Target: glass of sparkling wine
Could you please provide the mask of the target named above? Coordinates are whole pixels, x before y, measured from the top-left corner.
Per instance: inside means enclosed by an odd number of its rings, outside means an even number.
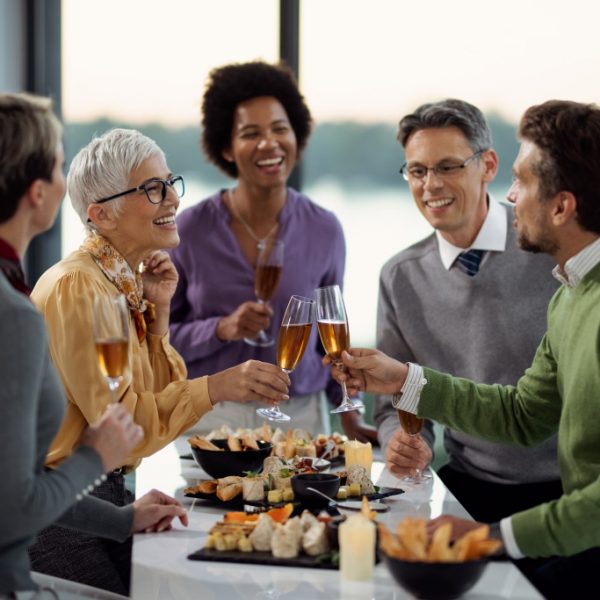
[[[284,245],[283,241],[273,241],[261,240],[258,245],[259,251],[255,273],[255,292],[258,302],[268,304],[272,297],[278,285],[283,267]],[[270,337],[264,330],[260,330],[255,338],[244,338],[245,342],[251,345],[261,347],[267,347],[274,344],[274,339]]]
[[[317,323],[319,334],[323,347],[334,364],[339,368],[343,367],[341,359],[342,352],[350,347],[348,321],[342,294],[338,285],[334,285],[315,289],[316,299]],[[352,402],[347,393],[346,384],[342,381],[343,400],[339,407],[330,412],[335,413],[342,413],[363,408],[363,403],[358,399]]]
[[[120,294],[114,297],[102,295],[96,297],[94,301],[94,319],[93,324],[95,345],[100,369],[108,384],[113,402],[117,401],[116,393],[128,360],[128,351],[129,313],[125,296]]]
[[[403,410],[397,409],[400,422],[402,428],[409,436],[414,437],[418,436],[421,432],[423,425],[423,420],[412,413]],[[410,483],[419,484],[432,476],[424,474],[418,467],[415,471],[414,476],[406,476],[402,478],[402,480]]]
[[[314,314],[315,301],[310,299],[295,295],[290,298],[286,308],[279,331],[277,342],[277,365],[287,373],[293,372],[302,357],[310,336]],[[259,415],[272,421],[289,421],[291,417],[280,410],[279,405],[268,408],[260,408],[256,411]]]

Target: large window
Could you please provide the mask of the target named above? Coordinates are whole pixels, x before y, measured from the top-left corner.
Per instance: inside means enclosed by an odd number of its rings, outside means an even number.
[[[270,61],[278,59],[278,0],[261,0],[258,11],[256,3],[245,0],[232,0],[210,3],[181,0],[105,0],[98,2],[63,0],[63,112],[67,130],[67,162],[93,135],[116,125],[137,128],[156,140],[166,153],[171,169],[186,175],[186,193],[179,210],[204,198],[227,180],[211,166],[205,163],[199,147],[199,109],[205,81],[211,68],[224,64],[261,58]],[[83,226],[66,198],[62,211],[62,243],[63,255],[77,248],[83,238]]]
[[[384,0],[332,0],[313,2],[304,0],[301,5],[301,43],[300,66],[302,87],[319,125],[305,155],[306,191],[318,202],[336,211],[344,226],[348,246],[345,294],[354,345],[374,343],[379,269],[388,258],[432,231],[418,211],[398,170],[403,161],[402,147],[394,140],[398,120],[424,102],[451,97],[461,98],[479,106],[490,120],[502,166],[491,192],[499,199],[504,198],[510,182],[512,162],[516,154],[515,126],[526,107],[553,98],[600,102],[600,54],[596,32],[600,6],[585,0],[534,2],[507,0],[490,8],[478,0],[403,2]]]
[[[390,0],[302,0],[301,11],[300,84],[318,123],[304,158],[304,190],[317,202],[335,211],[344,227],[348,248],[345,291],[354,345],[374,343],[378,272],[384,262],[395,253],[431,232],[415,207],[397,170],[404,159],[394,136],[397,120],[422,102],[456,96],[479,105],[491,119],[502,168],[492,193],[501,198],[506,193],[516,146],[514,127],[525,107],[553,97],[587,101],[600,101],[600,57],[596,31],[600,8],[587,0],[548,0],[544,3],[506,0],[492,9],[476,1],[409,3]],[[104,0],[100,2],[63,0],[63,98],[69,157],[95,133],[116,123],[138,127],[153,137],[165,148],[172,169],[185,173],[189,188],[182,206],[198,201],[228,181],[204,163],[198,145],[199,100],[210,68],[232,61],[277,58],[279,1],[223,0],[209,3],[184,0]],[[82,227],[66,201],[63,213],[63,252],[76,248],[82,237]]]

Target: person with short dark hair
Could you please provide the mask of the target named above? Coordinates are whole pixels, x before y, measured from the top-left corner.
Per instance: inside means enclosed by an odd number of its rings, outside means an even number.
[[[343,283],[345,244],[341,226],[334,214],[316,204],[304,194],[288,187],[287,182],[305,147],[312,127],[312,117],[290,69],[284,65],[255,61],[225,65],[210,72],[202,103],[202,144],[208,160],[236,182],[181,213],[177,220],[182,243],[170,253],[180,276],[171,307],[171,341],[184,358],[191,376],[208,374],[250,357],[276,363],[275,347],[256,344],[256,335],[267,328],[274,339],[288,301],[292,294],[312,297],[317,287]],[[320,405],[321,394],[331,380],[327,371],[322,367],[315,327],[302,359],[292,375],[291,398],[284,411],[292,417],[291,424],[315,434],[324,431],[328,424]],[[284,257],[281,277],[269,306],[255,300],[255,269],[260,245],[275,241],[284,241]],[[220,405],[197,425],[205,431],[226,424],[231,427],[255,427],[262,421],[252,406]],[[374,430],[365,426],[357,413],[344,417],[354,437],[374,436]],[[251,346],[245,339],[255,340]]]
[[[483,113],[473,105],[460,99],[449,99],[423,104],[400,120],[398,138],[405,151],[405,162],[401,170],[419,210],[436,231],[390,259],[381,270],[376,347],[397,359],[422,364],[482,383],[514,384],[531,361],[545,329],[547,304],[559,285],[551,275],[552,258],[519,251],[512,225],[512,211],[489,195],[488,189],[497,172],[498,160],[492,144],[492,136]],[[522,448],[492,442],[446,427],[444,431],[444,445],[449,461],[437,473],[474,519],[491,523],[518,511],[562,495],[555,436],[535,448]],[[434,438],[432,425],[428,421],[421,439],[409,436],[402,428],[389,396],[376,398],[375,418],[388,469],[399,475],[411,475],[415,467],[422,469],[431,461]],[[477,263],[461,262],[461,256],[475,255]]]
[[[514,386],[478,384],[414,364],[404,364],[376,350],[353,349],[342,357],[351,374],[347,376],[335,367],[332,371],[338,380],[346,380],[352,391],[364,390],[395,395],[394,407],[437,421],[470,434],[505,443],[534,446],[558,432],[558,454],[564,494],[559,498],[516,513],[492,525],[492,534],[502,540],[506,552],[515,559],[524,556],[546,559],[530,577],[547,598],[588,597],[597,580],[595,569],[600,562],[600,427],[600,405],[597,398],[600,387],[600,226],[600,108],[592,104],[553,100],[528,108],[519,123],[520,150],[513,167],[514,180],[507,197],[514,206],[514,222],[519,246],[529,252],[550,254],[557,263],[552,272],[562,285],[549,303],[547,329],[531,365]],[[452,522],[454,538],[479,524],[445,515],[430,523],[430,533],[445,522]]]

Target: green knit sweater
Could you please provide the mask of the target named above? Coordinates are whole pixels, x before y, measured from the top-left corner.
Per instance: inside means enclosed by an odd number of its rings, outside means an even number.
[[[548,329],[538,348],[532,364],[515,386],[479,385],[425,368],[428,383],[423,389],[418,410],[419,416],[430,418],[456,429],[494,441],[514,443],[527,446],[538,444],[558,430],[558,448],[561,477],[564,493],[560,499],[512,515],[512,526],[516,541],[522,553],[531,557],[574,554],[600,545],[600,264],[594,267],[575,288],[561,287],[552,298],[548,310]]]

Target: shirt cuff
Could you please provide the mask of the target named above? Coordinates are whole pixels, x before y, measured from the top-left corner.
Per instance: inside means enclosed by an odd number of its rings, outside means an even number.
[[[514,559],[520,559],[526,557],[521,552],[517,544],[512,527],[512,522],[510,517],[500,520],[500,530],[502,535],[502,539],[507,554]]]
[[[147,331],[146,337],[148,348],[150,352],[157,352],[164,351],[165,345],[169,343],[169,332],[162,335],[153,334]]]
[[[408,374],[400,394],[394,394],[392,400],[392,405],[398,410],[402,410],[413,414],[417,414],[419,401],[423,387],[428,383],[424,376],[424,371],[421,366],[413,363],[408,363]]]

